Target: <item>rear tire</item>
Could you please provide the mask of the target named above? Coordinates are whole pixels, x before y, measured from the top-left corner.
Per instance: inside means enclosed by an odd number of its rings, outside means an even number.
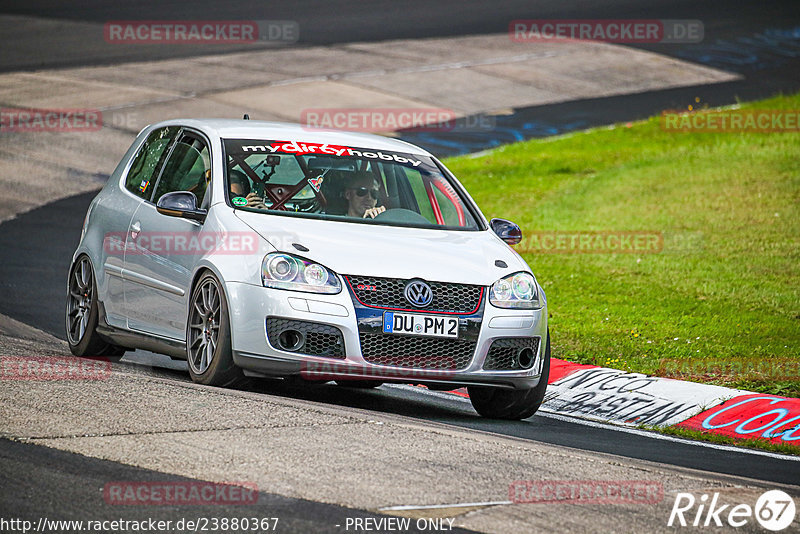
[[[517,420],[525,419],[532,416],[539,408],[543,401],[548,382],[550,365],[550,338],[548,330],[541,376],[539,382],[536,387],[525,390],[509,390],[497,388],[472,386],[468,388],[469,398],[474,408],[481,416],[494,419]]]
[[[223,387],[231,386],[243,380],[244,376],[242,370],[233,363],[228,306],[221,284],[210,271],[200,277],[191,295],[187,324],[186,339],[187,358],[190,376],[195,383]]]
[[[109,343],[103,340],[96,331],[99,318],[99,308],[97,298],[97,290],[94,273],[90,260],[87,256],[83,255],[78,258],[71,268],[68,281],[65,323],[68,345],[72,354],[79,357],[103,357],[110,361],[119,361],[127,349]]]

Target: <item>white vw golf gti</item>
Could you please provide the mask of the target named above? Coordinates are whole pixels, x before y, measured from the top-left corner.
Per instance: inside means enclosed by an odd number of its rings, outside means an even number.
[[[142,348],[186,360],[193,381],[227,387],[246,377],[293,377],[354,387],[374,387],[384,383],[416,383],[444,391],[466,386],[473,406],[484,417],[519,419],[531,416],[543,401],[549,370],[550,352],[545,295],[525,261],[509,246],[522,239],[519,226],[501,219],[486,220],[458,180],[431,154],[411,144],[379,136],[308,129],[296,125],[242,120],[170,120],[143,129],[88,210],[67,283],[66,329],[70,348],[75,355],[119,357],[127,350]]]

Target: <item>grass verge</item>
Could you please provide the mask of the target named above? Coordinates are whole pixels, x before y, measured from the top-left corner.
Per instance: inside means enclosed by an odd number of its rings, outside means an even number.
[[[554,357],[633,371],[800,398],[800,136],[796,133],[702,133],[665,131],[656,116],[646,121],[505,146],[487,153],[448,159],[447,166],[460,178],[487,217],[503,217],[517,222],[529,237],[538,232],[643,232],[661,235],[664,247],[656,253],[544,253],[528,240],[517,247],[547,292]],[[800,110],[800,93],[747,104],[743,108]]]

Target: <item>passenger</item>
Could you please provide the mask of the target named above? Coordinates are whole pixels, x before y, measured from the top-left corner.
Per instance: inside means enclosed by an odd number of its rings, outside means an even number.
[[[230,193],[231,197],[245,197],[250,194],[251,188],[249,180],[242,171],[232,170],[229,173]]]
[[[229,173],[229,183],[231,199],[238,197],[244,197],[246,200],[246,206],[262,209],[266,209],[263,199],[254,192],[252,192],[250,182],[244,172],[232,169]]]
[[[373,218],[386,210],[386,206],[376,206],[380,191],[378,183],[372,174],[368,173],[358,173],[349,179],[343,193],[348,205],[347,215],[351,217],[360,218]]]

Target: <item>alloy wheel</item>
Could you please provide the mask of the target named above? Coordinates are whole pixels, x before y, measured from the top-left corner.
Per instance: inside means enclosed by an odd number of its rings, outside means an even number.
[[[217,347],[219,336],[221,303],[219,289],[214,279],[206,279],[195,294],[189,318],[189,364],[195,374],[203,374],[211,364]]]
[[[76,265],[69,280],[69,293],[67,315],[67,331],[71,344],[79,344],[86,332],[89,320],[93,295],[92,270],[89,260],[84,257]]]

